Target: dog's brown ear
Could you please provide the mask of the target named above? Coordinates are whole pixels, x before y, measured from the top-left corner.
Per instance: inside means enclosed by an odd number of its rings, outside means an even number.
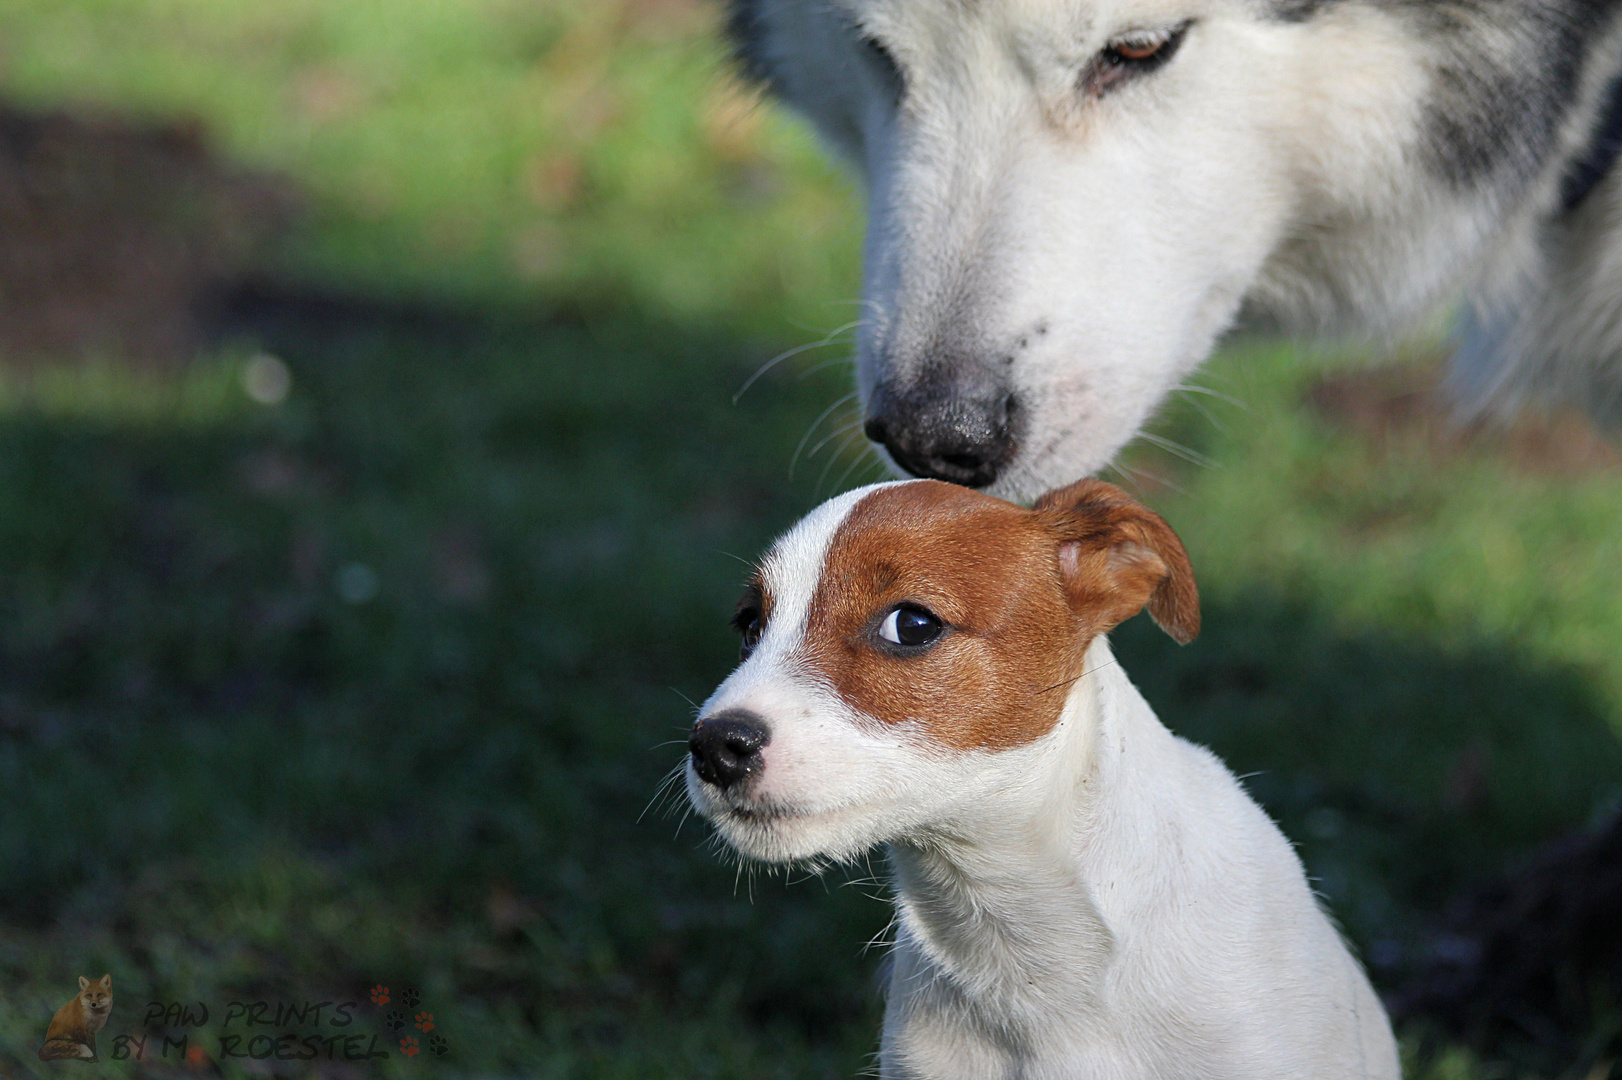
[[[1162,518],[1113,485],[1088,478],[1044,495],[1032,509],[1045,518],[1059,541],[1059,563],[1072,609],[1087,622],[1092,633],[1103,633],[1146,607],[1156,624],[1182,645],[1196,638],[1200,627],[1198,595],[1192,569],[1181,541]]]

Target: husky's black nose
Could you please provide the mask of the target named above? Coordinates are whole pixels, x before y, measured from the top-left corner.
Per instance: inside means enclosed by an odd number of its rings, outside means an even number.
[[[870,400],[865,427],[867,437],[884,446],[899,466],[915,475],[979,488],[991,484],[1015,455],[1014,400],[1008,392],[995,388],[955,385],[948,379],[901,392],[881,385]]]
[[[760,751],[769,741],[770,733],[763,719],[747,710],[731,709],[699,720],[692,728],[689,743],[694,768],[701,779],[725,789],[752,776],[765,765]]]

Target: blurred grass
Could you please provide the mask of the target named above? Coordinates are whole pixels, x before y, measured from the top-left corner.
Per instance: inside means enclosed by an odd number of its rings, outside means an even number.
[[[0,376],[0,1073],[46,1075],[32,1051],[77,974],[115,973],[115,1030],[133,1030],[146,1000],[359,995],[370,984],[417,985],[435,1005],[457,1072],[575,1077],[848,1077],[864,1067],[877,1035],[876,955],[861,952],[888,916],[864,886],[735,877],[654,799],[691,712],[736,656],[726,623],[741,564],[833,487],[870,478],[830,418],[804,437],[849,384],[836,346],[773,370],[734,405],[733,394],[778,348],[818,338],[851,317],[860,227],[853,193],[788,120],[756,109],[720,73],[711,10],[676,0],[604,2],[0,0],[0,89],[16,101],[164,117],[195,115],[234,159],[290,176],[306,194],[308,212],[259,267],[286,295],[232,321],[229,341],[180,372],[81,362]],[[1540,841],[1586,824],[1621,798],[1622,485],[1614,467],[1550,475],[1500,452],[1438,453],[1422,439],[1371,438],[1306,403],[1320,374],[1365,362],[1240,340],[1200,380],[1218,392],[1171,406],[1156,429],[1215,465],[1200,468],[1142,447],[1128,460],[1167,481],[1136,481],[1186,538],[1206,595],[1207,632],[1181,651],[1136,619],[1117,635],[1123,660],[1169,724],[1221,751],[1297,842],[1328,901],[1387,986],[1414,961],[1447,895]],[[1530,1072],[1446,1047],[1414,1058],[1414,1075],[1477,1080]],[[286,361],[292,390],[280,405],[257,405],[242,388],[249,358],[264,351]],[[385,300],[384,308],[333,306],[332,293]],[[388,1076],[432,1071],[393,1057]]]
[[[14,100],[140,115],[197,117],[232,156],[297,178],[309,196],[308,213],[273,261],[279,273],[348,289],[477,305],[572,303],[637,311],[686,323],[725,319],[731,326],[780,333],[784,316],[827,328],[850,319],[849,308],[828,305],[856,297],[859,241],[850,186],[813,147],[806,132],[765,110],[724,71],[711,7],[688,0],[626,0],[584,4],[563,0],[280,0],[273,4],[194,0],[0,0],[4,89]]]

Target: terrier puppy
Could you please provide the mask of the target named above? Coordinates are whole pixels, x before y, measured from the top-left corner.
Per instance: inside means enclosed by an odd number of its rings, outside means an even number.
[[[687,788],[693,804],[743,856],[773,863],[831,864],[887,844],[897,910],[879,1067],[885,1079],[1395,1080],[1401,1073],[1382,1003],[1313,896],[1291,845],[1216,757],[1166,731],[1111,656],[1105,632],[1143,608],[1182,644],[1198,633],[1198,595],[1184,548],[1165,521],[1108,484],[1086,479],[1024,508],[935,480],[879,484],[828,501],[780,539],[756,571],[734,618],[743,637],[742,663],[703,706],[691,733]]]

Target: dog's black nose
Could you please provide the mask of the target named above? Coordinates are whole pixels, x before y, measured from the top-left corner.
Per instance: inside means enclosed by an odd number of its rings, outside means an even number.
[[[981,488],[992,483],[1015,455],[1014,400],[1006,391],[973,392],[961,387],[956,393],[949,384],[905,393],[881,388],[871,399],[864,431],[870,439],[885,446],[898,465],[913,475]]]
[[[701,719],[692,727],[689,743],[694,768],[701,779],[725,789],[745,780],[759,771],[765,765],[760,750],[769,742],[770,733],[763,719],[745,710],[732,709]]]

